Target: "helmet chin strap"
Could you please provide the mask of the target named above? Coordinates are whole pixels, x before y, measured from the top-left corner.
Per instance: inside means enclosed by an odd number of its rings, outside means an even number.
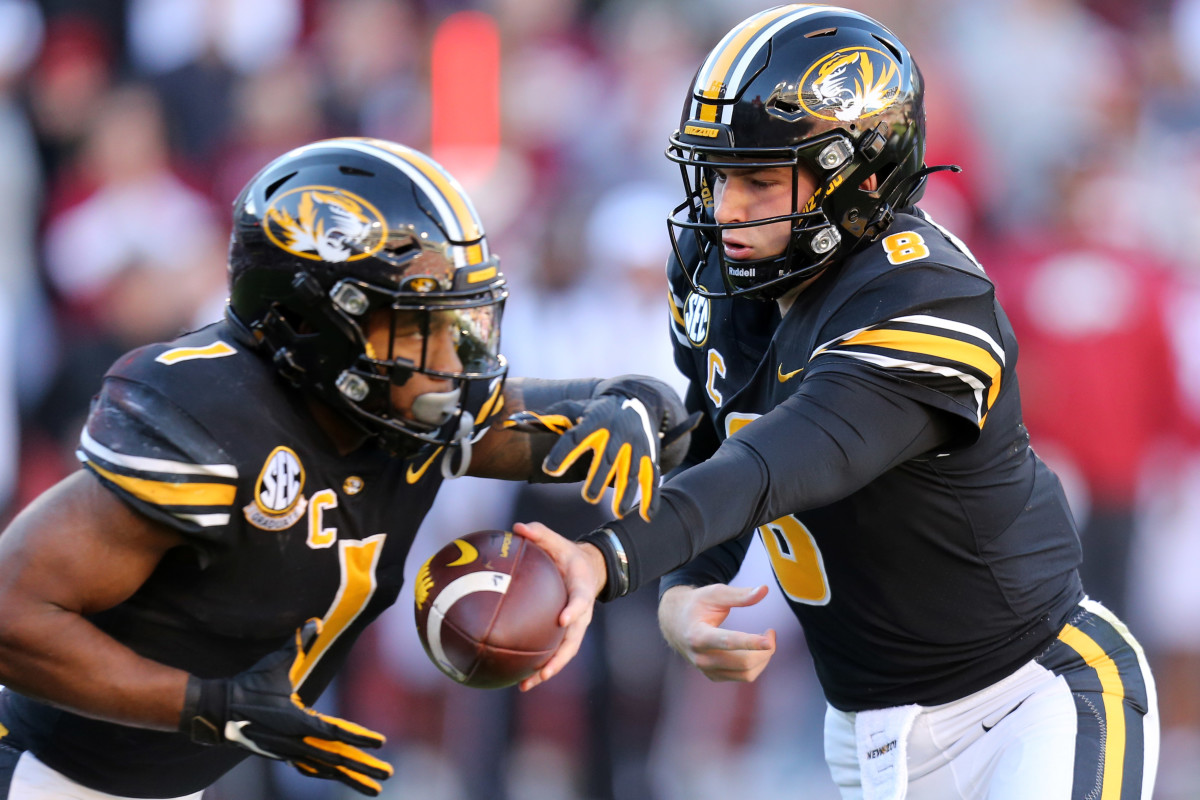
[[[447,446],[446,451],[441,461],[441,472],[446,479],[461,477],[466,471],[470,462],[474,422],[470,414],[463,413],[459,404],[461,389],[457,387],[447,392],[430,392],[419,395],[413,401],[411,412],[413,418],[419,422],[434,427],[440,427],[448,422],[457,414],[459,418],[458,429]],[[456,447],[461,453],[458,469],[452,469],[452,453]]]
[[[459,428],[453,439],[449,444],[441,461],[441,469],[443,477],[447,479],[452,479],[460,477],[465,474],[470,462],[472,451],[472,435],[474,431],[474,424],[470,414],[462,413],[459,420]],[[461,453],[458,469],[453,469],[451,465],[453,449],[457,447]]]

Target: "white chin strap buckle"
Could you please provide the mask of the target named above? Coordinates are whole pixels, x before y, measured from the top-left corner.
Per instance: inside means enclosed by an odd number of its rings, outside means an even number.
[[[470,414],[463,413],[460,417],[458,430],[454,438],[447,448],[441,460],[441,470],[444,478],[449,479],[457,478],[465,474],[470,462],[472,450],[472,438],[474,430],[474,423]],[[456,449],[461,453],[459,465],[456,470],[451,468],[452,456]]]

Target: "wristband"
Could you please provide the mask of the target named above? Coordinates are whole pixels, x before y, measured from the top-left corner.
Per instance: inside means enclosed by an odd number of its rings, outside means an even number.
[[[180,724],[180,731],[188,735],[194,743],[206,745],[216,745],[225,741],[219,726],[227,713],[222,702],[226,697],[222,681],[201,679],[189,674]]]
[[[630,577],[628,559],[619,537],[610,528],[602,527],[584,536],[581,540],[596,546],[602,554],[606,563],[607,580],[604,588],[597,599],[602,602],[608,602],[629,593]]]

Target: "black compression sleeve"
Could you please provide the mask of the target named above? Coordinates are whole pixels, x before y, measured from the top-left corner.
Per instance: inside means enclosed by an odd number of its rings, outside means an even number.
[[[730,583],[735,577],[740,569],[755,532],[750,531],[737,538],[722,543],[707,550],[688,563],[662,576],[659,586],[659,597],[668,589],[678,585],[702,586],[718,583]]]
[[[600,378],[565,380],[550,380],[530,378],[519,378],[514,381],[521,390],[521,404],[524,409],[542,412],[564,401],[578,401],[581,405],[591,399],[602,382]],[[573,466],[565,475],[558,477],[549,476],[540,468],[543,461],[558,440],[558,434],[550,433],[531,434],[529,439],[532,457],[530,463],[534,465],[533,474],[526,479],[532,483],[561,482],[577,482],[583,480],[591,463],[585,459]]]
[[[565,400],[586,400],[591,398],[603,380],[599,378],[593,378],[566,380],[551,380],[531,378],[518,378],[514,381],[520,386],[523,408],[534,410],[543,409]]]
[[[834,366],[812,372],[793,396],[725,441],[710,459],[678,474],[662,488],[662,505],[650,524],[631,517],[607,524],[623,543],[629,562],[631,591],[691,560],[703,552],[785,514],[820,507],[851,494],[882,473],[911,458],[932,451],[951,437],[951,422],[945,414],[890,390],[850,369]]]
[[[616,393],[640,399],[648,409],[660,409],[663,420],[661,433],[673,431],[688,417],[687,411],[670,385],[661,380],[645,375],[627,374],[608,379],[549,380],[522,378],[512,380],[521,392],[521,407],[529,411],[562,413],[577,416],[584,414],[590,401],[607,393]],[[585,480],[591,464],[590,459],[582,459],[561,476],[552,476],[539,469],[527,480],[536,483],[546,482],[569,483]],[[660,458],[660,467],[665,472],[671,470],[683,460],[690,440],[689,436],[672,436],[672,442],[665,445]],[[558,434],[531,434],[530,441],[532,463],[540,466],[558,440]]]

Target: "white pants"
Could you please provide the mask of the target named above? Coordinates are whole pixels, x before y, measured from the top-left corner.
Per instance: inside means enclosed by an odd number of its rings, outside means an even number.
[[[826,760],[844,800],[1078,800],[1151,800],[1158,757],[1158,715],[1153,680],[1140,648],[1117,618],[1097,603],[1085,599],[1050,649],[995,685],[956,701],[938,706],[912,706],[857,713],[828,708],[825,723]]]
[[[12,777],[7,796],[8,800],[131,800],[91,789],[75,782],[44,764],[31,753],[27,751],[21,754]],[[200,800],[203,792],[198,792],[181,798],[173,798],[167,800]]]

